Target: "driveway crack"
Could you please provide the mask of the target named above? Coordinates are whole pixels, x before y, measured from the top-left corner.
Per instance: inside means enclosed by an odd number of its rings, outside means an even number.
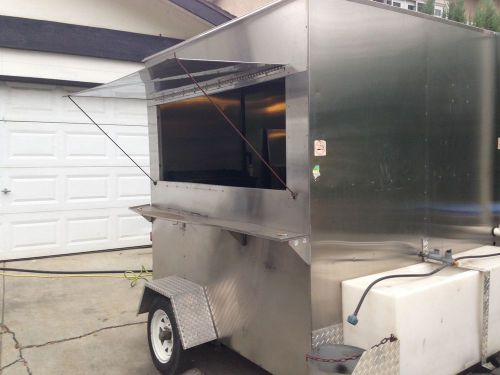
[[[0,373],[5,369],[19,362],[23,364],[28,374],[28,375],[32,375],[32,372],[26,359],[24,358],[22,350],[24,349],[20,344],[16,336],[15,332],[11,331],[4,323],[0,324],[0,334],[2,335],[7,334],[11,336],[15,344],[15,347],[18,351],[18,359],[4,366],[0,367]]]
[[[137,325],[146,324],[147,322],[144,321],[140,322],[136,322],[123,324],[119,325],[115,325],[103,327],[81,335],[62,339],[49,341],[41,344],[35,344],[23,346],[22,345],[21,349],[29,349],[38,348],[50,345],[71,341],[76,340],[93,335],[100,332],[113,329],[120,328]]]
[[[8,326],[4,324],[0,324],[0,337],[6,334],[10,335],[15,344],[15,347],[18,351],[18,358],[10,363],[0,367],[0,373],[5,369],[18,363],[22,363],[27,371],[28,375],[33,375],[32,371],[28,363],[23,354],[23,350],[30,349],[38,348],[60,343],[76,340],[90,336],[103,331],[114,329],[127,327],[137,325],[146,324],[147,322],[143,321],[139,322],[128,323],[103,327],[78,336],[71,337],[63,339],[49,341],[41,344],[34,344],[25,346],[21,345],[16,336],[15,332],[11,331]]]

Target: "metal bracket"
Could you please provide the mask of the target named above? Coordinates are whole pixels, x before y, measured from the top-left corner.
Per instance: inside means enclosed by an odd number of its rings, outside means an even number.
[[[228,230],[229,234],[239,242],[241,246],[246,246],[248,241],[248,237],[247,234],[236,232]]]
[[[452,254],[452,250],[446,250],[444,255],[441,255],[441,251],[439,249],[435,249],[431,252],[426,253],[428,254],[423,253],[423,257],[427,259],[436,261],[444,264],[448,264],[450,265],[454,263],[454,260]]]
[[[217,339],[217,335],[205,291],[203,287],[188,280],[175,276],[171,276],[146,282],[138,313],[144,313],[148,311],[155,293],[162,295],[170,299],[179,331],[181,341],[184,349],[188,349],[205,343]]]
[[[311,248],[310,243],[307,237],[303,237],[301,238],[288,241],[289,246],[297,253],[306,264],[311,265]]]
[[[422,238],[421,241],[422,248],[421,253],[423,257],[424,254],[428,254],[430,250],[430,242],[429,238]]]
[[[128,208],[130,209],[130,210],[140,215],[146,220],[149,222],[153,223],[156,218],[156,217],[143,213],[142,208],[142,206],[133,206]]]

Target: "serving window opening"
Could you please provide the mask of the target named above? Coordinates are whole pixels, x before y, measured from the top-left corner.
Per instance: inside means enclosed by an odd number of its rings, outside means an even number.
[[[205,96],[201,96],[159,105],[159,143],[161,180],[166,181],[268,189],[286,190],[284,186],[279,180],[257,156]],[[238,89],[232,90],[210,96],[238,128],[244,136],[279,176],[286,183],[286,123],[285,78]]]

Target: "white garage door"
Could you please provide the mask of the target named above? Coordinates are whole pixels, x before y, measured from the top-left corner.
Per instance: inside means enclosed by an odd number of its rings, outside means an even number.
[[[150,225],[142,218],[129,210],[129,206],[149,203],[149,179],[94,126],[84,116],[64,95],[76,89],[54,86],[0,82],[0,192],[0,227],[0,259],[10,259],[135,246],[149,244]],[[149,162],[146,107],[142,101],[86,98],[77,98],[79,102],[104,129],[116,141],[147,171]]]

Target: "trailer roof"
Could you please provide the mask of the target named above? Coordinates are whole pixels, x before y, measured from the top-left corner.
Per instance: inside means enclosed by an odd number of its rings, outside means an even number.
[[[240,23],[249,18],[258,17],[259,14],[279,5],[285,3],[296,0],[278,0],[244,16],[231,20],[220,25],[205,32],[195,36],[173,46],[158,52],[145,58],[142,62],[149,62],[160,57],[176,51],[199,39],[203,38],[226,29],[234,24]],[[383,9],[394,12],[422,18],[432,21],[450,25],[451,26],[465,28],[474,31],[494,35],[497,34],[492,31],[479,28],[473,26],[458,22],[438,17],[415,11],[408,10],[396,7],[370,0],[344,0],[347,1],[354,2]]]
[[[146,64],[146,68],[112,82],[74,94],[74,96],[126,98],[141,99],[151,99],[146,97],[146,91],[153,92],[160,92],[169,95],[176,90],[190,90],[193,86],[188,76],[179,68],[175,54],[181,50],[206,38],[225,31],[229,32],[229,28],[250,19],[255,19],[267,12],[273,13],[277,8],[297,0],[279,0],[240,18],[234,19],[199,35],[150,56],[143,60]],[[191,58],[180,59],[201,84],[223,79],[227,77],[245,73],[252,73],[285,66],[291,62],[287,61],[230,61],[203,59],[203,56],[190,56]],[[413,11],[393,7],[370,0],[344,0],[420,18],[435,22],[444,24],[454,27],[458,27],[488,35],[495,36],[495,32],[478,28],[460,23]],[[149,90],[144,89],[149,85],[155,85]],[[305,38],[301,43],[307,43]]]

